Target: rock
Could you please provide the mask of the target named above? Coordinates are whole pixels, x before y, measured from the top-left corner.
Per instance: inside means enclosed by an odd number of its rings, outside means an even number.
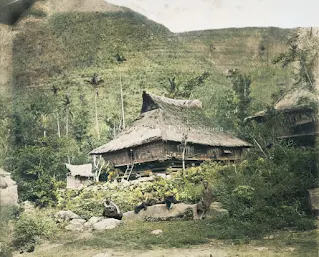
[[[168,178],[166,177],[168,176],[164,173],[159,173],[155,175],[164,179]]]
[[[145,182],[151,182],[155,180],[154,176],[150,176],[152,177],[142,177],[137,179],[137,181],[141,183],[142,181],[142,183]]]
[[[104,219],[104,217],[93,217],[95,216],[91,217],[88,221],[89,223],[94,224]]]
[[[255,247],[252,249],[259,251],[267,251],[268,249],[268,247]]]
[[[93,225],[97,223],[98,222],[99,222],[105,218],[103,217],[91,217],[87,223],[86,221],[83,225],[84,229],[89,229],[87,230],[93,229]]]
[[[9,186],[8,185],[2,178],[0,181],[0,189],[5,189]]]
[[[5,171],[0,168],[0,206],[11,205],[18,205],[18,194],[17,185],[15,181],[11,179],[11,174]]]
[[[21,203],[21,206],[24,210],[24,212],[30,212],[28,213],[33,212],[35,211],[35,207],[33,203],[30,201],[25,201]]]
[[[93,224],[89,222],[87,222],[83,224],[83,228],[89,230],[89,229],[93,229]]]
[[[221,204],[221,203],[216,201],[211,204],[207,213],[206,214],[206,218],[217,219],[227,216],[229,216],[229,214],[228,210],[224,209]]]
[[[75,224],[84,225],[82,224],[86,223],[86,220],[84,219],[75,218],[77,219],[72,219],[70,222],[70,224]]]
[[[308,191],[309,197],[308,195],[310,207],[315,216],[319,216],[319,188],[315,188],[315,189],[308,190]]]
[[[126,180],[122,180],[120,183],[120,186],[125,187],[126,187],[130,186],[130,182]]]
[[[69,210],[65,211],[60,211],[55,214],[55,218],[60,220],[67,221],[74,219],[79,219],[80,217],[76,214],[73,212]]]
[[[272,235],[270,235],[265,237],[262,239],[267,239],[265,240],[271,239],[269,240],[274,239],[274,236]]]
[[[65,228],[66,230],[78,232],[82,232],[84,229],[83,225],[78,223],[79,224],[70,224],[72,223],[68,224]]]
[[[174,220],[178,219],[185,220],[198,219],[196,204],[192,205],[181,203],[179,203],[174,205],[172,209],[168,210],[165,204],[159,204],[147,207],[147,210],[142,210],[137,214],[134,213],[134,211],[130,211],[123,214],[123,221],[134,221],[138,220],[143,221],[155,221]]]
[[[159,230],[153,230],[151,233],[151,234],[158,235],[163,233],[163,231],[158,229]]]
[[[108,219],[104,219],[92,225],[95,230],[104,230],[113,229],[120,225],[122,222],[119,220],[112,218],[106,218]]]

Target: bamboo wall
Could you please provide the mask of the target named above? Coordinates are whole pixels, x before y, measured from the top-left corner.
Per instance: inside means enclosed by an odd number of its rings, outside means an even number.
[[[150,143],[128,149],[123,150],[105,154],[103,156],[106,161],[110,161],[116,166],[124,166],[133,164],[142,163],[156,161],[162,161],[172,159],[172,158],[181,160],[183,157],[183,147],[181,143],[169,141],[166,142],[160,141]],[[194,161],[203,161],[208,159],[219,160],[235,160],[240,158],[243,151],[243,149],[238,147],[234,148],[226,148],[205,146],[197,144],[187,144],[185,151],[185,160]]]
[[[132,149],[125,149],[105,154],[103,156],[106,161],[109,161],[115,164],[115,166],[121,166],[130,164],[135,163],[145,162],[157,160],[163,158],[164,154],[164,143],[161,141],[155,141],[157,142],[153,142],[130,148]]]

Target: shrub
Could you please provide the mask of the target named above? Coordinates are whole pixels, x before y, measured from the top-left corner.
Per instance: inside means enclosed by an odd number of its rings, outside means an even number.
[[[309,212],[307,198],[307,189],[314,187],[317,183],[316,172],[317,174],[316,165],[317,158],[315,149],[301,149],[278,144],[273,147],[269,152],[269,158],[261,158],[257,156],[250,156],[244,161],[234,167],[226,166],[217,173],[216,186],[218,198],[229,211],[231,216],[241,222],[250,222],[253,224],[262,224],[269,229],[295,228],[299,230],[305,229],[313,227],[313,221],[306,217],[311,215]]]
[[[43,216],[39,214],[36,215],[23,213],[20,217],[16,222],[14,232],[14,239],[12,243],[13,247],[16,249],[30,251],[35,245],[39,243],[44,239],[48,239],[52,238],[57,228],[55,222],[51,219],[47,217]]]

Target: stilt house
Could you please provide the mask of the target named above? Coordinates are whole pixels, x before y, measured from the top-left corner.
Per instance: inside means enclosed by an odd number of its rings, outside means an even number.
[[[274,106],[272,112],[262,111],[257,113],[253,116],[246,118],[247,122],[253,120],[262,123],[274,117],[274,136],[278,139],[283,139],[292,140],[299,145],[314,145],[316,137],[319,135],[319,124],[317,112],[317,106],[318,98],[315,91],[304,88],[294,88],[286,93]]]
[[[202,107],[202,103],[198,100],[177,100],[151,94],[143,91],[143,102],[140,115],[131,126],[119,134],[118,137],[104,145],[90,152],[91,155],[102,155],[106,161],[110,162],[119,169],[124,170],[130,167],[136,171],[143,171],[147,170],[156,171],[164,171],[168,168],[181,168],[183,162],[186,166],[197,165],[208,159],[224,161],[234,161],[240,158],[244,150],[250,147],[249,143],[225,133],[221,128],[215,126],[210,120],[205,117]]]

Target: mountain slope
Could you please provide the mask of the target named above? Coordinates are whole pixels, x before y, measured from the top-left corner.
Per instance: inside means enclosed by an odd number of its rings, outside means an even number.
[[[272,28],[257,28],[229,29],[193,32],[177,34],[137,13],[125,8],[113,6],[100,1],[70,1],[66,4],[51,0],[36,2],[15,27],[17,34],[13,42],[13,68],[11,86],[17,99],[28,89],[41,89],[49,93],[53,85],[61,88],[63,93],[71,96],[74,105],[78,105],[80,95],[84,95],[89,103],[94,102],[94,90],[84,81],[91,77],[93,73],[97,73],[105,80],[99,91],[99,120],[103,121],[120,116],[119,105],[119,83],[123,84],[126,116],[129,122],[136,117],[140,108],[140,99],[142,90],[146,89],[161,95],[164,91],[163,85],[169,86],[168,78],[175,77],[178,84],[182,84],[208,70],[211,75],[202,88],[193,94],[204,101],[204,106],[209,107],[212,101],[206,97],[214,93],[215,89],[227,91],[232,87],[224,75],[229,69],[236,68],[251,74],[253,84],[254,109],[260,109],[270,102],[271,93],[278,90],[278,85],[286,86],[289,82],[289,69],[283,70],[271,65],[271,58],[286,49],[286,42],[292,30]],[[92,105],[90,116],[94,117]]]

